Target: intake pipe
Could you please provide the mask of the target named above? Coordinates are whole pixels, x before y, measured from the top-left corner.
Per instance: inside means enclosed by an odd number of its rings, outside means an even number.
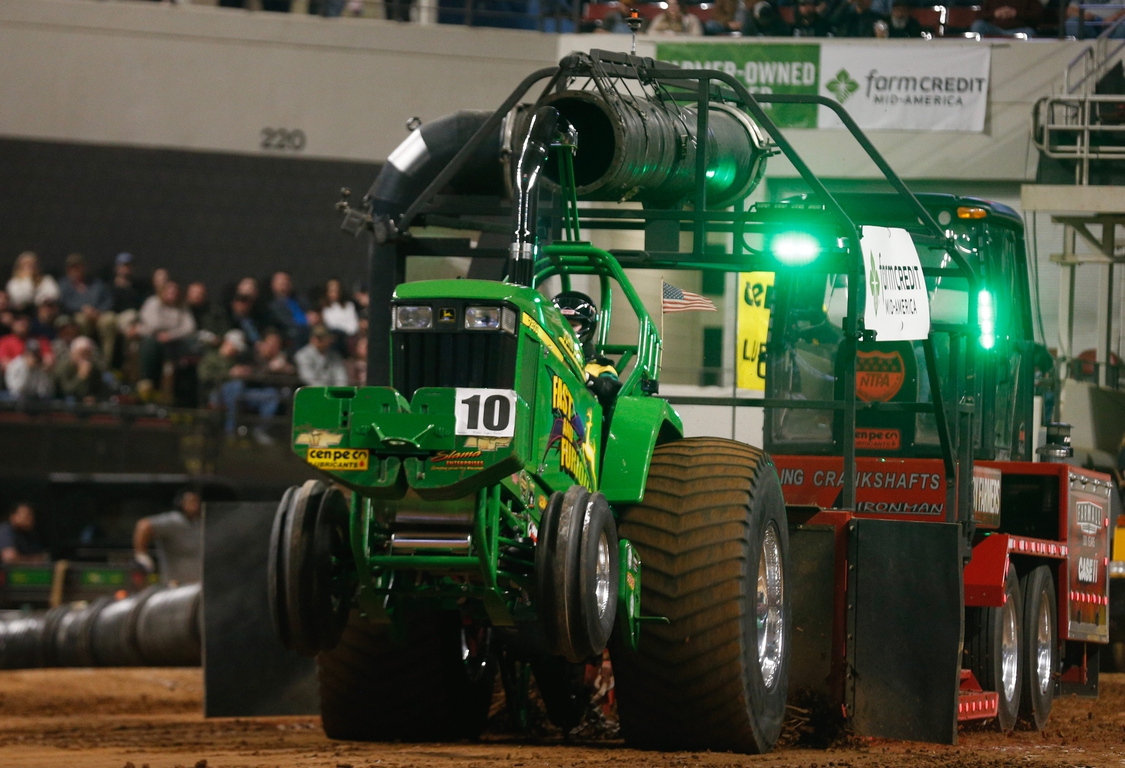
[[[555,108],[546,106],[538,108],[528,122],[526,133],[517,157],[513,182],[515,195],[514,218],[514,234],[509,253],[508,275],[512,283],[531,287],[534,275],[534,263],[537,252],[539,180],[549,157],[550,147],[559,129],[559,113]],[[573,129],[569,133],[573,139]]]

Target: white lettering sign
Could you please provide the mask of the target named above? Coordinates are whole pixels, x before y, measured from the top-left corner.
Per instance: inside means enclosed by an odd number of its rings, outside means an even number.
[[[862,230],[861,245],[865,268],[866,283],[865,328],[874,331],[877,341],[918,340],[927,338],[930,330],[930,319],[927,288],[918,255],[910,234],[902,229],[864,226]]]

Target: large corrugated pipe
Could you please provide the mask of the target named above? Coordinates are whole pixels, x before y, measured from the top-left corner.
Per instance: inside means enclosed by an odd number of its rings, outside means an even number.
[[[118,600],[106,596],[87,604],[80,603],[58,607],[38,615],[21,616],[0,622],[0,668],[9,669],[63,666],[198,666],[201,662],[201,590],[199,584],[176,587],[153,587]]]
[[[491,111],[463,110],[432,120],[411,131],[408,137],[391,153],[366,196],[378,226],[379,219],[403,213],[492,115]],[[451,192],[461,195],[494,195],[506,193],[501,155],[505,127],[501,126],[494,136],[482,143],[448,185]]]
[[[581,140],[573,162],[578,199],[608,201],[633,200],[646,203],[671,204],[691,197],[696,189],[697,107],[617,95],[612,105],[593,91],[564,91],[548,96],[543,102],[557,109],[561,118],[573,126]],[[709,103],[706,176],[707,207],[722,208],[748,196],[762,179],[770,147],[767,136],[745,113],[723,102]],[[548,164],[544,174],[557,186],[559,170]]]

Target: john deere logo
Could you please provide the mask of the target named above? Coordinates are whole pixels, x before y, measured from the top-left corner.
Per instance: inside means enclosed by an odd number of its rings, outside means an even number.
[[[852,79],[848,72],[842,68],[836,75],[834,79],[830,81],[826,84],[826,88],[832,93],[841,104],[845,103],[859,88],[859,83]]]
[[[900,391],[905,379],[905,367],[903,359],[899,352],[862,351],[857,353],[856,370],[856,396],[864,402],[885,402],[890,400]]]

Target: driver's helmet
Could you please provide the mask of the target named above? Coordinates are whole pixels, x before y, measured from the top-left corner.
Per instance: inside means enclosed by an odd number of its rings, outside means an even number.
[[[553,302],[574,329],[581,342],[585,344],[590,342],[597,327],[598,319],[598,309],[590,297],[580,292],[574,291],[565,291],[554,297]]]

